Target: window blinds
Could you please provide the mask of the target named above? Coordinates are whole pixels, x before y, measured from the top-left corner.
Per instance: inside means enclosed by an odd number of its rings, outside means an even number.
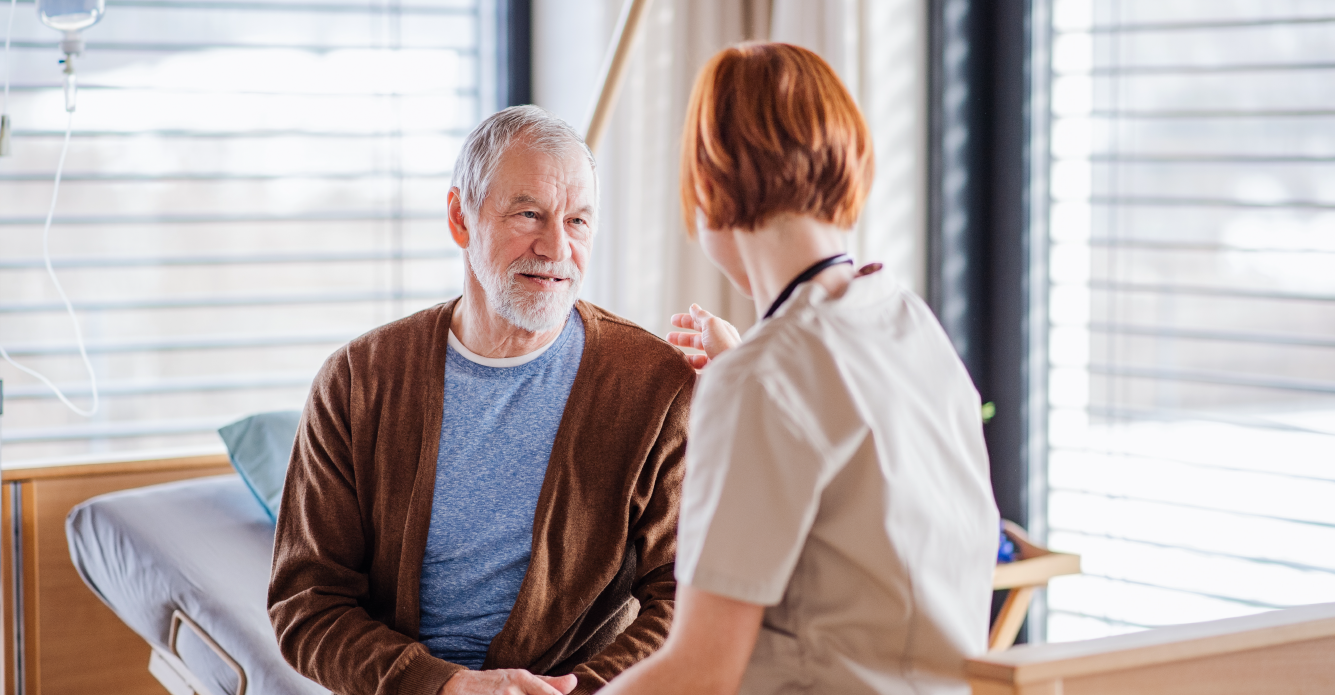
[[[1061,641],[1335,599],[1335,344],[1335,2],[1246,0],[1225,3],[1212,0],[1057,0],[1052,4],[1049,142],[1049,394],[1048,515],[1051,546],[1084,554],[1086,575],[1054,582],[1048,596],[1048,639]]]
[[[300,408],[314,373],[336,346],[372,327],[454,296],[462,268],[444,221],[451,166],[463,138],[493,101],[490,15],[465,0],[252,2],[223,0],[111,0],[104,21],[84,32],[88,49],[75,62],[81,85],[73,135],[51,236],[54,264],[79,316],[103,396],[102,410],[91,420],[69,413],[43,386],[5,365],[4,462],[146,449],[217,445],[216,426],[261,409]],[[12,51],[14,155],[0,161],[0,339],[16,359],[45,373],[84,403],[89,391],[67,316],[41,265],[41,230],[65,124],[56,33],[38,23],[32,2],[18,2]]]

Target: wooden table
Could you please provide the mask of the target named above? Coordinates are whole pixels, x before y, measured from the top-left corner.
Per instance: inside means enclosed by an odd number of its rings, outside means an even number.
[[[1046,585],[1053,577],[1080,573],[1080,555],[1054,552],[1032,543],[1022,527],[1009,521],[1003,521],[1005,533],[1015,545],[1020,559],[1010,563],[998,564],[994,572],[993,590],[1009,590],[1004,604],[992,626],[989,637],[989,652],[1003,650],[1012,646],[1027,614],[1035,590]]]

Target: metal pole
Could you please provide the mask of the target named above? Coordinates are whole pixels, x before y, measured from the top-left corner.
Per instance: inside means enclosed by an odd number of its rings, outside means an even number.
[[[4,494],[5,486],[3,479],[3,433],[4,381],[0,378],[0,494]],[[2,652],[0,652],[0,688],[6,687],[8,683],[6,670],[7,664]],[[7,153],[5,149],[7,133],[0,137],[0,156]],[[3,616],[7,599],[0,590],[0,616]],[[0,561],[0,576],[11,570]],[[0,629],[0,633],[8,638],[8,631],[7,626]],[[7,132],[8,119],[6,114],[5,119],[5,129]],[[2,650],[4,638],[0,638],[0,650]],[[21,693],[16,685],[14,693]]]
[[[8,572],[12,578],[12,591],[9,596],[0,591],[0,615],[3,615],[3,608],[6,601],[11,601],[13,606],[13,624],[4,626],[5,638],[13,640],[14,668],[12,676],[14,688],[13,693],[23,695],[26,689],[24,669],[24,631],[22,557],[22,489],[20,484],[0,481],[0,494],[9,494],[11,505],[11,539],[12,559],[9,567],[0,567],[0,573]],[[0,423],[3,423],[4,405],[4,381],[0,378]],[[8,684],[5,659],[0,658],[0,684]],[[3,470],[3,457],[0,455],[0,470]],[[0,442],[0,452],[3,446]]]
[[[13,624],[12,628],[14,663],[14,672],[13,679],[16,695],[26,694],[25,660],[26,643],[24,606],[23,565],[22,559],[24,550],[22,540],[23,533],[22,486],[17,483],[7,483],[11,497],[12,561],[9,570],[12,575],[12,594],[9,598],[13,601]]]
[[[627,64],[651,0],[625,0],[617,27],[603,64],[601,86],[586,127],[585,140],[590,150],[596,152],[606,131],[607,125],[624,80]]]

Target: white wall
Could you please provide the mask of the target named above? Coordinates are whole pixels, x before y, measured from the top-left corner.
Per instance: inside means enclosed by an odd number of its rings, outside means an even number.
[[[855,96],[871,130],[876,151],[876,177],[853,243],[853,251],[860,261],[880,261],[922,296],[926,290],[926,89],[926,0],[774,0],[771,39],[801,45],[818,53],[832,65]]]
[[[615,22],[620,3],[603,0],[534,0],[532,5],[533,59],[533,97],[536,104],[552,112],[582,131],[595,95],[601,62]]]

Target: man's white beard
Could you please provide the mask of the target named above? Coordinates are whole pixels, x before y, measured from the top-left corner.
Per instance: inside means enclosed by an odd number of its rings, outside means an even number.
[[[503,273],[494,273],[481,244],[470,244],[466,249],[472,271],[482,287],[488,303],[500,316],[513,325],[528,332],[539,332],[556,328],[564,322],[575,302],[582,282],[582,274],[570,258],[563,262],[552,262],[529,258],[519,258]],[[567,278],[565,291],[525,291],[517,278],[520,274],[543,275]]]

